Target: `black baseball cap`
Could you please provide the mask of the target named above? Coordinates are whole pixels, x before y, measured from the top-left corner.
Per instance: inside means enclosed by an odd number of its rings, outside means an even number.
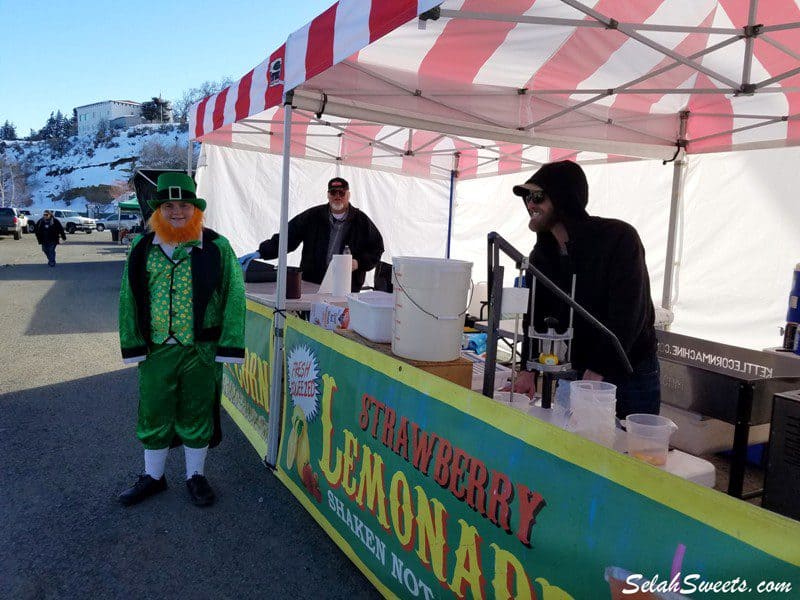
[[[334,177],[329,181],[328,186],[328,191],[335,190],[349,190],[349,185],[347,181],[343,178],[339,177]]]

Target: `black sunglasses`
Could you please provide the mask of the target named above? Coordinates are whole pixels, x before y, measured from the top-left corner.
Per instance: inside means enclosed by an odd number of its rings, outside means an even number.
[[[542,203],[546,197],[546,193],[542,190],[529,191],[523,198],[523,201],[526,205],[530,202],[537,205]]]
[[[328,190],[328,194],[332,196],[337,197],[335,196],[344,197],[345,195],[347,190],[341,189],[331,189],[333,190]]]

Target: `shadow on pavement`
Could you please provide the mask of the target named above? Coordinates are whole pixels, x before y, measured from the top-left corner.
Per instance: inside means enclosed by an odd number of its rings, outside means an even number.
[[[28,264],[0,267],[0,282],[39,281],[53,281],[52,285],[37,304],[25,334],[30,335],[43,335],[110,332],[117,330],[117,318],[119,287],[123,269],[123,261],[96,261],[75,263],[61,262],[52,268],[43,262],[39,264]],[[66,306],[70,306],[69,318],[65,318]]]
[[[142,449],[134,434],[137,405],[136,369],[125,369],[42,387],[0,395],[0,490],[0,521],[3,525],[3,550],[0,554],[0,598],[160,597],[165,598],[378,598],[376,591],[274,476],[267,470],[231,420],[223,413],[223,443],[209,453],[206,473],[219,498],[214,506],[202,510],[189,503],[184,484],[183,449],[171,450],[167,465],[169,490],[137,506],[125,508],[117,503],[116,495],[135,480],[142,467]]]
[[[93,239],[94,234],[85,234],[78,233],[74,234],[68,234],[66,243],[72,246],[104,246],[119,245],[115,242],[111,241],[111,239]]]

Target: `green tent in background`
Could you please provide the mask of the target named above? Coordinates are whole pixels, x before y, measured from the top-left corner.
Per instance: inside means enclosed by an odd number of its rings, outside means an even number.
[[[124,211],[140,211],[140,206],[136,197],[133,197],[128,200],[124,201],[120,201],[118,204],[119,210]]]

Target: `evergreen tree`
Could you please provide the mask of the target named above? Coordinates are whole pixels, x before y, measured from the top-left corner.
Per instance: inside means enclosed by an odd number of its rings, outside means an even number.
[[[158,97],[152,97],[151,101],[142,103],[141,108],[141,113],[145,120],[151,122],[171,122],[172,109],[171,102]]]
[[[52,111],[42,131],[42,139],[45,140],[51,139],[55,134],[57,127],[57,122],[55,116]]]
[[[6,120],[4,124],[0,128],[0,139],[5,140],[18,140],[17,136],[16,129],[15,125]]]
[[[77,135],[78,131],[77,110],[73,107],[72,116],[68,121],[68,131],[67,136],[73,136]]]
[[[58,110],[55,117],[54,122],[53,133],[53,137],[57,138],[61,138],[66,137],[67,122],[64,116],[60,110]]]

